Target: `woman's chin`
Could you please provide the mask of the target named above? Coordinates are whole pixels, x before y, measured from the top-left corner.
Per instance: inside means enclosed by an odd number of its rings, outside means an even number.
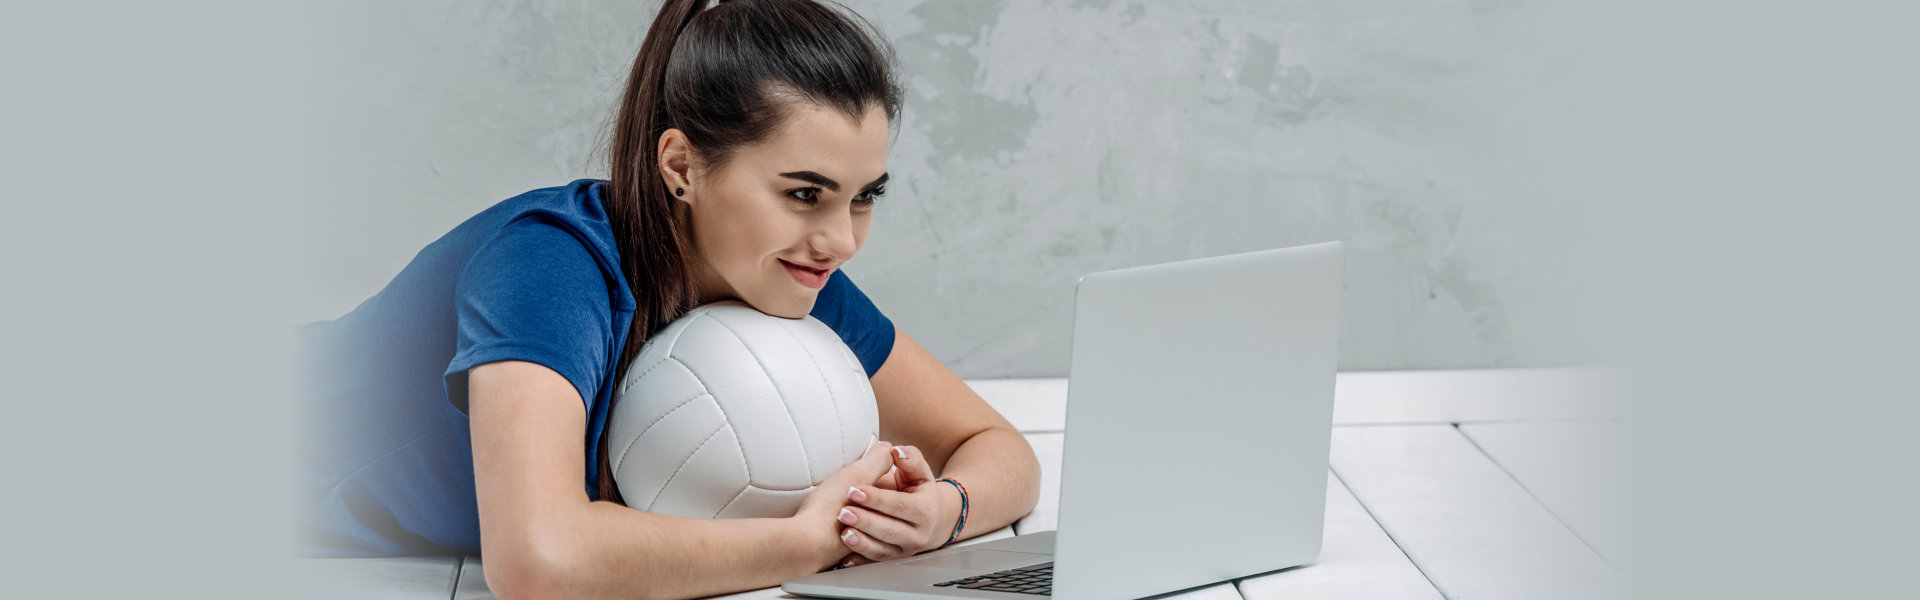
[[[790,319],[801,319],[809,315],[813,307],[815,296],[809,294],[798,298],[784,298],[777,301],[757,301],[753,299],[743,300],[750,306],[763,313],[773,316]]]

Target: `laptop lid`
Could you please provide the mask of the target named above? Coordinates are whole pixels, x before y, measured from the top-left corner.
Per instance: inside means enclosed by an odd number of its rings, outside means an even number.
[[[1312,562],[1321,547],[1343,277],[1343,244],[1332,242],[1089,274],[1077,284],[1053,587],[1055,598],[1133,598],[1168,592]]]

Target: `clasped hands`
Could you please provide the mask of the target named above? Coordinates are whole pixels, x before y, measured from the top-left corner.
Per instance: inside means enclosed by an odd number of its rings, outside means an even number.
[[[946,541],[956,515],[943,515],[942,489],[953,487],[937,481],[925,456],[912,446],[894,446],[884,441],[873,444],[861,458],[845,467],[808,494],[795,518],[797,523],[817,540],[819,535],[830,530],[823,524],[832,523],[831,530],[837,534],[836,565],[846,567],[908,556],[938,547]]]

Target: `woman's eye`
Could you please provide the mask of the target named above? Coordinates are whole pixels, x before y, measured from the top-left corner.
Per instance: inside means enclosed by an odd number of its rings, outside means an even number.
[[[874,204],[877,199],[885,195],[886,191],[885,187],[877,187],[860,196],[856,201],[862,204],[870,205]]]
[[[818,188],[798,188],[800,189],[790,190],[787,194],[794,199],[810,205],[817,202]]]

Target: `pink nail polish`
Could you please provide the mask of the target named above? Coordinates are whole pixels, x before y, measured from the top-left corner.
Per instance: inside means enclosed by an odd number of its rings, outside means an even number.
[[[848,525],[854,525],[857,521],[857,516],[849,510],[845,508],[842,508],[837,519],[841,522]]]
[[[906,447],[902,446],[895,446],[893,449],[897,456],[901,459],[905,459],[909,458],[907,453]]]
[[[848,496],[851,500],[864,503],[867,499],[867,495],[856,487],[850,487],[849,490]]]
[[[853,545],[858,542],[858,535],[852,530],[848,528],[841,537],[846,544]]]

